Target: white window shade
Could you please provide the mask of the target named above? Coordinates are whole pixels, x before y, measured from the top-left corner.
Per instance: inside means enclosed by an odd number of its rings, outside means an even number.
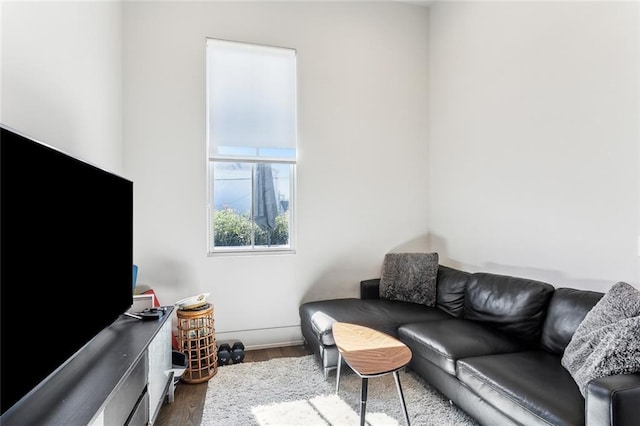
[[[296,144],[296,81],[295,50],[212,39],[207,39],[208,73],[207,77],[209,158],[228,158],[294,160]]]

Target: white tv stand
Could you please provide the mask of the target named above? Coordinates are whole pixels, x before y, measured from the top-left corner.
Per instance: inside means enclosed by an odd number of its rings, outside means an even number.
[[[97,335],[70,360],[25,398],[2,415],[0,423],[4,426],[19,425],[62,425],[71,426],[152,425],[166,396],[171,403],[173,399],[172,349],[171,344],[171,317],[174,307],[166,307],[166,311],[161,319],[150,321],[141,321],[124,315]]]

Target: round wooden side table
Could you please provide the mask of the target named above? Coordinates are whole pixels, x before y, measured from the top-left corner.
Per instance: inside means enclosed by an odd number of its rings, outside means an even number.
[[[183,382],[192,384],[206,382],[217,373],[218,360],[213,315],[213,304],[207,304],[196,309],[184,310],[186,309],[178,309],[176,313],[178,321],[178,337],[181,347],[181,351],[187,355],[188,361],[188,366],[181,378]]]
[[[412,357],[412,352],[406,345],[394,337],[370,328],[350,323],[336,322],[332,326],[333,336],[339,352],[336,379],[336,393],[338,393],[342,360],[343,359],[362,380],[361,390],[360,425],[364,426],[366,410],[368,383],[369,378],[377,377],[392,373],[395,381],[406,424],[411,425],[398,372],[408,364]]]

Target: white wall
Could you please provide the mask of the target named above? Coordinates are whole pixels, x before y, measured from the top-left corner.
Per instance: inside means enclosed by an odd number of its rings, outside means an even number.
[[[302,301],[327,297],[358,296],[359,280],[379,276],[383,255],[390,250],[427,250],[427,50],[428,8],[392,3],[250,2],[128,2],[124,4],[124,122],[126,169],[135,182],[135,261],[139,266],[139,284],[153,287],[161,303],[168,304],[203,291],[212,293],[217,341],[241,339],[248,347],[300,340],[298,307]],[[205,36],[293,48],[297,50],[299,77],[299,162],[297,180],[297,254],[285,255],[206,257]]]
[[[122,90],[121,48],[122,42],[122,5],[117,2],[35,2],[27,1],[13,2],[3,1],[0,5],[1,10],[0,93],[0,122],[28,135],[84,160],[117,173],[123,173],[122,126],[121,114]]]
[[[248,345],[268,345],[299,339],[297,307],[302,300],[356,295],[359,280],[378,276],[384,253],[391,250],[438,250],[444,263],[472,271],[483,270],[542,279],[555,285],[604,290],[620,279],[638,286],[640,217],[639,83],[639,4],[630,2],[432,3],[429,9],[396,3],[138,2],[1,2],[0,121],[91,162],[124,173],[135,181],[135,261],[140,265],[139,284],[153,287],[164,305],[200,292],[211,292],[218,339],[241,339]],[[300,74],[300,162],[298,178],[298,251],[290,256],[207,257],[205,210],[205,143],[204,38],[208,36],[297,48]]]
[[[640,231],[639,169],[640,66],[639,7],[638,2],[435,2],[430,8],[430,99],[430,132],[429,187],[431,248],[439,252],[444,263],[472,271],[489,271],[542,279],[558,287],[565,286],[606,291],[614,282],[625,281],[639,286],[638,236]]]

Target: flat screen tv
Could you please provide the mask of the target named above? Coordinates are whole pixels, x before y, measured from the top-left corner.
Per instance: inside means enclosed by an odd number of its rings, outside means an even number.
[[[133,263],[133,183],[129,180],[56,149],[0,124],[0,219],[1,357],[1,410],[3,414],[71,359],[83,347],[131,307],[133,299],[132,277]]]

